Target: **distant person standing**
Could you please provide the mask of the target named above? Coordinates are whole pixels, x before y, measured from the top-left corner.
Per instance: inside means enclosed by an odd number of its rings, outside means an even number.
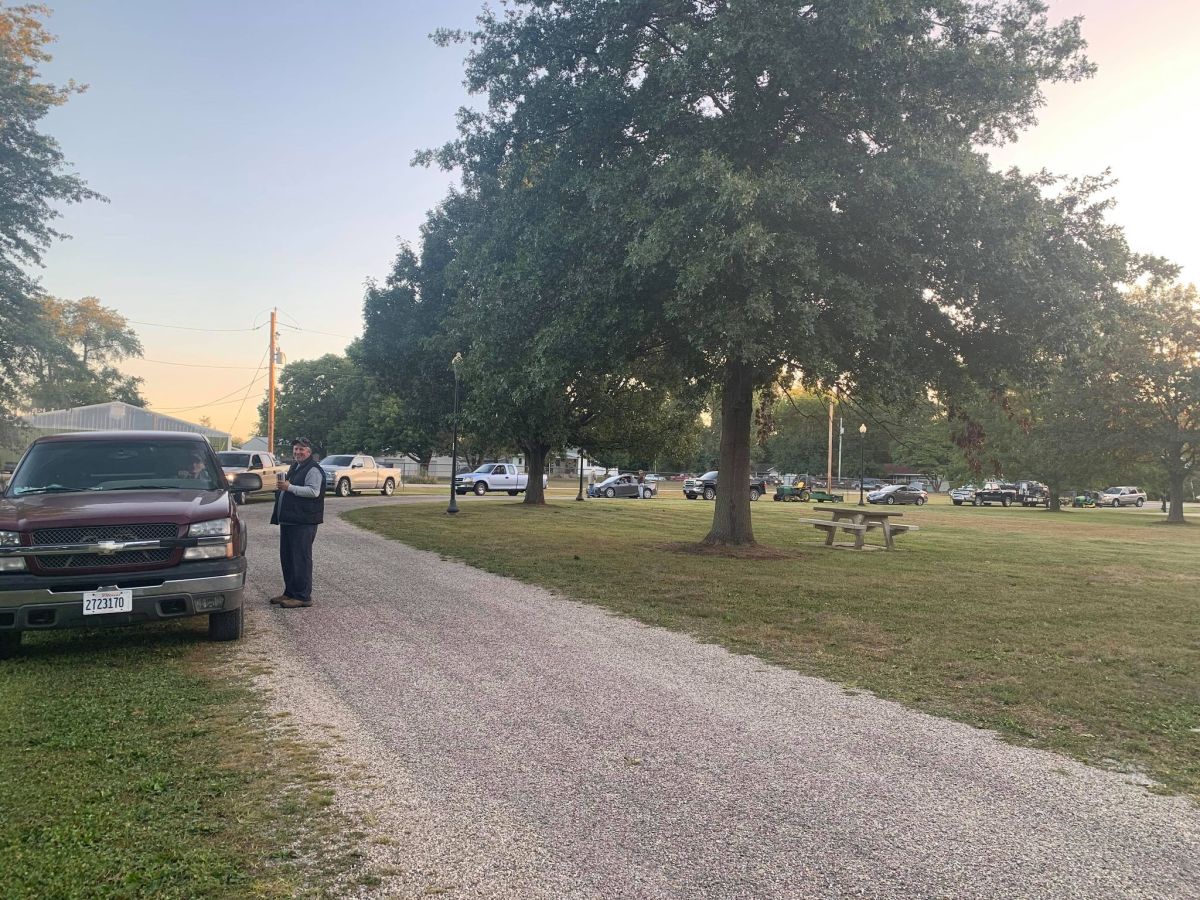
[[[637,480],[638,486],[637,499],[644,499],[645,495],[645,475],[644,471],[639,469],[637,473]]]
[[[278,476],[275,508],[270,523],[280,525],[280,559],[285,591],[269,601],[284,608],[310,607],[312,603],[312,549],[318,526],[323,522],[324,474],[312,452],[311,443],[304,437],[293,442],[292,453],[294,461],[285,475]]]

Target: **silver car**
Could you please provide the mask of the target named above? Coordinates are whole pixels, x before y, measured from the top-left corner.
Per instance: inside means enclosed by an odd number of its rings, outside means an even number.
[[[646,499],[652,498],[656,493],[656,486],[652,484],[639,484],[636,475],[630,474],[624,474],[611,477],[595,485],[593,496],[610,498],[619,497],[630,497]]]

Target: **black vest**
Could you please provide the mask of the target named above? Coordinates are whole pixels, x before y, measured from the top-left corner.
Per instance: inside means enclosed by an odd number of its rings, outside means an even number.
[[[282,492],[278,509],[278,521],[283,524],[298,524],[315,525],[323,522],[324,495],[324,473],[321,472],[321,490],[316,498],[299,497],[289,492]],[[319,468],[317,460],[311,456],[304,463],[298,464],[294,463],[289,469],[286,476],[289,483],[303,486],[310,471]]]

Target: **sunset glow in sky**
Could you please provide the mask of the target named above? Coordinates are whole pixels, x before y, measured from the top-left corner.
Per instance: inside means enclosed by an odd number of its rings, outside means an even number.
[[[451,181],[444,173],[409,166],[414,150],[438,145],[454,135],[454,111],[469,99],[461,85],[463,48],[439,49],[426,36],[437,27],[469,27],[482,0],[341,3],[123,0],[119,3],[53,0],[50,30],[60,36],[45,77],[60,83],[74,77],[90,89],[50,116],[47,126],[81,175],[112,202],[70,208],[60,224],[74,237],[49,252],[41,280],[50,294],[73,299],[92,294],[134,321],[147,357],[122,366],[145,380],[144,393],[153,408],[193,421],[207,414],[216,428],[251,436],[265,385],[266,318],[273,305],[281,309],[281,345],[290,360],[340,351],[359,332],[363,282],[387,273],[398,240],[415,241],[426,211],[440,200]],[[1040,125],[1015,144],[991,153],[995,165],[1086,176],[1110,168],[1117,181],[1114,220],[1125,226],[1132,247],[1183,264],[1185,280],[1200,280],[1200,252],[1193,223],[1200,205],[1194,159],[1200,136],[1200,3],[1195,0],[1049,0],[1052,20],[1085,15],[1084,33],[1100,73],[1088,83],[1049,86]]]

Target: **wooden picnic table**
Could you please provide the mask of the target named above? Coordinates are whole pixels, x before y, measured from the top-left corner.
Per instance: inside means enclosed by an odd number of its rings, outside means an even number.
[[[819,511],[832,513],[829,520],[804,518],[800,520],[802,524],[810,524],[826,533],[825,546],[834,546],[834,539],[838,531],[853,533],[855,538],[853,548],[862,551],[865,547],[865,536],[868,531],[879,530],[883,532],[885,549],[894,550],[894,536],[899,533],[918,530],[920,526],[899,524],[890,520],[901,517],[903,513],[886,508],[882,509],[869,507],[827,507]]]

